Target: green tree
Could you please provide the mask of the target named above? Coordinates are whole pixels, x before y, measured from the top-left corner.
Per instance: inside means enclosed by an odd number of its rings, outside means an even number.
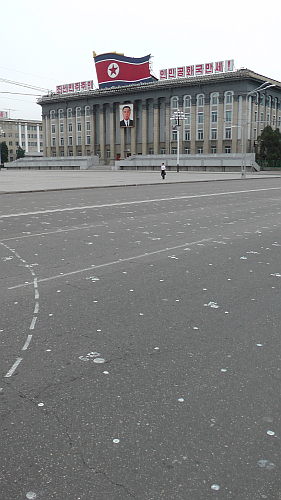
[[[269,161],[276,160],[274,161],[281,159],[281,134],[278,128],[273,130],[271,126],[266,126],[258,138],[259,151],[258,158],[264,160]]]
[[[1,164],[8,162],[8,148],[5,141],[1,142]]]
[[[20,147],[22,146],[19,146],[16,153],[17,154],[16,158],[18,159],[26,157],[25,156],[25,151]]]

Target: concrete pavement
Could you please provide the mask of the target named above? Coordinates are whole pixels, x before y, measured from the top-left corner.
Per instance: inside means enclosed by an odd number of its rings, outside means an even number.
[[[77,189],[126,186],[145,185],[194,182],[224,181],[227,180],[241,180],[241,172],[196,172],[192,171],[178,172],[168,172],[165,180],[163,181],[159,172],[153,171],[92,171],[88,170],[84,171],[23,171],[19,170],[15,171],[10,171],[4,169],[0,171],[0,194],[12,193],[45,191]],[[260,172],[256,173],[246,173],[246,179],[263,179],[275,177],[280,178],[281,174],[265,172]]]

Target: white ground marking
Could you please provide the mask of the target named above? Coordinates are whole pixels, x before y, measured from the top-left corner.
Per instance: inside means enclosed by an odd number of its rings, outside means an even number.
[[[212,238],[208,238],[202,240],[189,243],[187,242],[183,244],[173,247],[168,247],[163,249],[134,256],[98,265],[93,265],[90,267],[62,274],[40,279],[36,280],[39,282],[44,282],[68,276],[85,272],[90,271],[96,270],[96,269],[113,265],[118,264],[132,260],[140,259],[165,252],[169,252],[176,249],[182,248],[186,246],[196,245],[201,242],[205,242],[213,240]],[[16,285],[7,289],[11,290],[21,287],[29,286],[33,284],[33,282],[27,282],[22,284]]]
[[[22,360],[24,358],[17,358],[16,362],[13,365],[10,369],[5,376],[6,377],[11,377],[14,372]]]
[[[156,202],[188,199],[219,196],[234,194],[241,194],[246,193],[267,191],[276,190],[280,190],[281,187],[274,187],[270,188],[264,188],[247,190],[243,190],[224,192],[206,194],[178,196],[166,198],[133,201],[107,204],[82,206],[53,209],[50,209],[33,212],[24,212],[9,214],[4,214],[0,216],[0,219],[7,218],[25,216],[40,214],[53,213],[63,212],[77,210],[81,210],[97,208],[104,208],[118,206],[122,206],[142,204],[152,203]]]
[[[30,335],[28,335],[27,339],[23,347],[22,346],[22,350],[27,350],[28,347],[31,341],[32,337],[31,333]]]

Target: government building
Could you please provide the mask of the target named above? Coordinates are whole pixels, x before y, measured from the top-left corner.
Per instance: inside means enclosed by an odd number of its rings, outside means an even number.
[[[9,154],[9,162],[16,160],[17,152],[19,146],[25,151],[25,155],[27,158],[32,157],[43,157],[43,138],[42,121],[13,119],[9,118],[7,113],[3,112],[0,112],[0,142],[6,142]]]
[[[101,165],[113,165],[115,161],[135,155],[151,158],[155,155],[176,155],[178,146],[180,155],[224,155],[234,153],[250,153],[255,152],[257,139],[266,125],[271,125],[273,129],[281,127],[281,83],[265,77],[248,69],[240,69],[224,72],[177,78],[155,79],[148,83],[137,83],[100,89],[84,88],[78,92],[72,86],[67,89],[41,97],[38,101],[42,108],[43,146],[44,156],[53,157],[88,156],[99,155]],[[123,106],[130,110],[133,125],[128,127],[121,125]],[[262,86],[262,90],[251,92]],[[179,132],[179,143],[177,138]]]

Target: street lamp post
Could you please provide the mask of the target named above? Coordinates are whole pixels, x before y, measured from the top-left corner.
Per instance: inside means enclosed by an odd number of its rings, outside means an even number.
[[[179,172],[179,134],[181,125],[180,124],[180,120],[184,120],[186,118],[186,114],[183,112],[178,110],[176,111],[175,111],[170,119],[172,120],[176,120],[177,139],[177,172]]]
[[[0,169],[2,164],[1,148],[2,143],[1,138],[2,137],[4,132],[2,128],[0,128]]]

